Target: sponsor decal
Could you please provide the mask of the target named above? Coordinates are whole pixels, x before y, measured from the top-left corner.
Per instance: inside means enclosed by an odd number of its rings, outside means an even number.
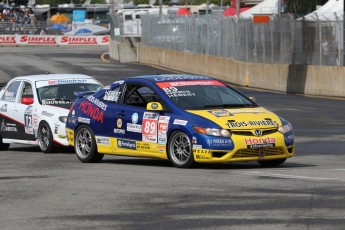
[[[67,36],[63,36],[60,42],[64,44],[65,43],[72,45],[73,44],[86,44],[93,45],[98,44],[97,42],[97,38],[95,37],[81,37]],[[101,42],[107,42],[105,41],[101,40],[103,41]]]
[[[161,145],[157,146],[157,151],[161,153],[164,153],[166,150],[166,146],[164,145]]]
[[[27,107],[24,112],[24,129],[25,133],[30,134],[34,134],[33,123],[33,115],[32,117],[33,111],[33,105],[32,107],[31,105]]]
[[[193,144],[197,144],[197,138],[193,136],[192,138],[192,142]]]
[[[33,44],[52,44],[56,45],[57,44],[56,39],[56,37],[48,36],[41,36],[43,35],[37,36],[30,36],[22,35],[24,36],[20,36],[20,43]]]
[[[234,115],[229,112],[225,110],[209,110],[208,112],[217,117],[223,117],[232,116]]]
[[[151,148],[150,149],[150,144],[148,143],[137,142],[136,144],[136,148],[139,150],[150,150]]]
[[[193,144],[193,148],[196,149],[202,149],[202,145],[199,145]]]
[[[107,107],[107,105],[103,103],[103,102],[91,95],[92,96],[88,96],[87,99],[91,102],[93,103],[98,107],[105,111],[106,111]]]
[[[5,122],[3,118],[1,125],[1,131],[12,132],[17,132],[17,129],[16,124],[6,123]]]
[[[195,93],[191,93],[190,91],[186,90],[179,90],[175,87],[168,87],[166,88],[162,88],[164,91],[168,96],[169,97],[186,97],[195,96]]]
[[[48,111],[42,111],[41,115],[51,117],[55,115],[52,113],[46,112]]]
[[[266,137],[268,138],[245,138],[245,143],[247,146],[247,148],[258,148],[275,147],[276,139],[274,138]]]
[[[294,135],[292,134],[288,134],[288,135],[284,137],[285,142],[286,146],[289,146],[294,145]]]
[[[193,149],[193,152],[195,156],[195,158],[200,159],[211,159],[212,157],[211,151],[210,150],[198,149]]]
[[[121,139],[119,139],[118,138],[117,143],[118,148],[122,148],[131,149],[135,150],[136,148],[136,142],[134,141],[125,140]]]
[[[0,112],[7,112],[7,106],[9,105],[5,104],[0,108]]]
[[[185,126],[186,125],[188,121],[184,120],[175,119],[173,123],[175,125],[184,125]]]
[[[251,121],[245,122],[247,121],[241,121],[237,122],[233,120],[229,120],[227,124],[228,128],[238,128],[242,127],[259,126],[273,126],[277,127],[279,126],[278,122],[270,120],[265,120]]]
[[[120,84],[120,85],[124,83],[124,80],[118,80],[120,81],[116,81],[112,84]]]
[[[115,127],[114,132],[116,134],[123,134],[124,135],[125,134],[125,130],[123,129],[116,129]]]
[[[110,101],[117,102],[121,94],[121,92],[117,91],[109,91],[111,90],[105,92],[104,100]]]
[[[122,120],[123,119],[119,118],[118,117],[117,121],[116,125],[117,123],[117,128],[120,129],[121,128],[123,123],[122,124]]]
[[[250,113],[254,114],[265,113],[264,111],[260,110],[253,110],[255,109],[251,110],[244,110],[240,109],[238,110],[227,110],[232,114],[237,114]]]
[[[138,122],[138,115],[139,114],[136,113],[132,114],[131,119],[132,123],[135,124]]]
[[[209,77],[199,76],[183,75],[173,75],[171,76],[162,76],[154,78],[155,81],[159,82],[163,81],[167,81],[184,80],[200,80],[209,79]]]
[[[197,80],[193,81],[187,80],[189,81],[179,81],[165,82],[157,83],[157,85],[161,88],[173,87],[188,86],[205,85],[212,85],[221,86],[225,86],[224,84],[216,80]]]
[[[0,44],[16,44],[15,36],[0,36]]]
[[[54,133],[57,134],[58,133],[59,125],[60,124],[56,124],[54,128]]]
[[[142,141],[146,142],[157,143],[157,133],[158,115],[159,117],[158,113],[149,112],[145,112],[143,116],[142,127]],[[164,142],[163,138],[161,141]]]
[[[228,147],[232,146],[233,143],[231,139],[221,138],[217,138],[213,139],[208,139],[207,142],[208,145],[214,147]]]
[[[13,92],[6,91],[4,94],[5,97],[4,100],[10,102],[14,102],[15,101],[15,97],[16,97],[15,93]]]
[[[78,117],[78,122],[88,124],[90,124],[90,119],[88,118]]]
[[[151,106],[152,109],[157,109],[158,108],[158,104],[156,103],[152,103]]]
[[[166,144],[167,142],[167,134],[169,125],[170,117],[168,116],[159,116],[158,125],[158,143],[161,144]]]
[[[98,136],[96,138],[96,143],[102,145],[110,146],[110,138],[106,137],[102,137]]]
[[[49,80],[48,83],[49,85],[54,84],[68,84],[81,83],[85,83],[88,81],[85,79],[62,79],[58,80]]]
[[[256,136],[262,136],[262,130],[254,130],[255,137]]]
[[[72,110],[71,115],[71,123],[74,123],[72,124],[76,123],[75,110]]]
[[[127,123],[127,131],[139,133],[142,133],[142,125]]]
[[[71,104],[74,103],[70,100],[60,99],[62,100],[56,99],[43,99],[42,101],[42,105],[62,105]]]
[[[98,107],[90,102],[86,100],[85,100],[79,105],[78,109],[85,114],[91,117],[94,120],[103,123],[104,111],[103,111]]]

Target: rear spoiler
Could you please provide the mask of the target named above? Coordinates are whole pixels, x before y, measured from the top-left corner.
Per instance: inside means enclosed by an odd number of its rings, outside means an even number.
[[[97,91],[84,91],[82,92],[74,92],[74,94],[77,98],[81,98],[94,93]]]

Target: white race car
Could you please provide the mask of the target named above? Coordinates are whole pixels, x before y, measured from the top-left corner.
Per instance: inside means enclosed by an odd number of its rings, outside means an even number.
[[[42,152],[46,153],[53,152],[56,146],[69,146],[67,139],[65,128],[66,119],[70,108],[76,98],[73,92],[95,91],[103,86],[93,78],[89,76],[78,74],[45,74],[43,75],[35,75],[18,77],[14,78],[5,85],[0,92],[0,150],[8,150],[10,143],[39,145]]]

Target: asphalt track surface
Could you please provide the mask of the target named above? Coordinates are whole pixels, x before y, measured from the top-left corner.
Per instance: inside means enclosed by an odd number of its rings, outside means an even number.
[[[42,154],[37,147],[18,145],[11,145],[9,151],[0,152],[0,229],[30,229],[34,230],[47,229],[266,229],[345,229],[345,100],[310,97],[243,88],[237,89],[256,98],[257,103],[284,117],[293,124],[296,138],[296,155],[279,168],[262,168],[256,163],[241,163],[200,165],[192,169],[179,169],[174,167],[167,161],[159,160],[106,156],[102,162],[97,164],[83,164],[78,161],[72,150],[66,150],[53,154]],[[48,72],[55,73],[81,73],[93,76],[104,84],[126,77],[138,75],[173,72],[139,64],[123,64],[115,62],[106,63],[100,60],[101,53],[107,51],[107,47],[0,47],[0,80],[6,81],[15,76]]]

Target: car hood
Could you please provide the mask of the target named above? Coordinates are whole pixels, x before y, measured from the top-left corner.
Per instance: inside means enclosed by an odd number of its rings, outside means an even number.
[[[265,129],[277,127],[283,125],[279,117],[273,113],[261,107],[257,107],[255,108],[247,108],[225,109],[220,109],[198,110],[188,110],[189,113],[195,114],[205,118],[217,124],[225,129],[261,129]]]

